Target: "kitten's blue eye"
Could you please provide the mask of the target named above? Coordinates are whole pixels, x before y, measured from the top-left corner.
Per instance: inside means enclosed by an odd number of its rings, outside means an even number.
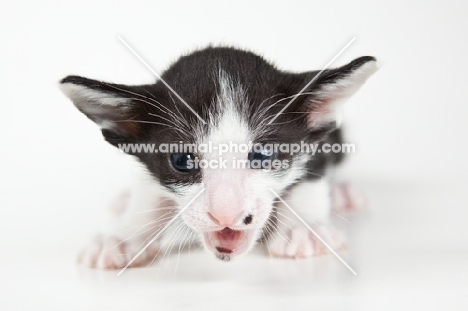
[[[260,151],[253,151],[248,154],[248,159],[250,163],[250,168],[255,169],[271,169],[272,161],[276,159],[276,155],[273,151],[267,150],[262,150]]]
[[[190,173],[198,171],[197,163],[195,161],[195,157],[193,154],[187,153],[178,153],[176,154],[172,154],[170,157],[172,166],[178,171],[183,172]]]

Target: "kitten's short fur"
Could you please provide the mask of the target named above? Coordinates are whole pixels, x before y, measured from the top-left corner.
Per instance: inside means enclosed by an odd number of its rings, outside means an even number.
[[[165,71],[161,76],[199,116],[194,113],[160,81],[147,85],[131,86],[107,83],[76,76],[69,76],[60,81],[61,89],[85,115],[99,125],[106,141],[115,146],[122,144],[152,144],[185,143],[217,145],[230,142],[241,144],[254,143],[341,143],[341,135],[339,127],[341,104],[356,91],[377,68],[374,57],[361,57],[340,68],[326,70],[309,86],[299,96],[295,96],[317,75],[318,71],[295,73],[279,70],[259,56],[247,51],[224,47],[209,47],[182,57]],[[148,263],[159,253],[183,238],[198,242],[219,258],[226,260],[246,253],[263,237],[270,253],[275,256],[292,257],[306,257],[324,252],[325,248],[313,238],[304,226],[299,226],[287,208],[278,203],[273,191],[281,195],[291,207],[315,228],[333,248],[343,247],[343,240],[328,224],[331,205],[331,187],[325,175],[328,168],[341,161],[341,154],[327,153],[308,154],[302,153],[291,155],[280,151],[273,156],[288,166],[269,170],[232,167],[232,159],[250,159],[249,152],[231,151],[220,156],[227,163],[227,167],[180,171],[188,156],[206,160],[219,160],[219,155],[214,151],[181,156],[172,154],[128,151],[146,166],[147,176],[135,184],[126,195],[121,196],[117,203],[124,206],[114,231],[98,237],[81,255],[82,262],[90,267],[117,268],[126,265],[148,240],[174,215],[203,189],[203,193],[181,214],[184,226],[172,226],[133,262],[132,266]],[[343,186],[335,193],[342,205],[349,205],[349,192]]]

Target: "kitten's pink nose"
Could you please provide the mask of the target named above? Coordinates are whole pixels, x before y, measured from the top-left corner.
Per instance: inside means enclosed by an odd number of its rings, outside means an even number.
[[[210,218],[215,224],[227,227],[234,225],[243,215],[243,214],[242,210],[239,214],[233,213],[227,213],[223,211],[222,211],[218,213],[214,212],[207,212],[207,213]]]

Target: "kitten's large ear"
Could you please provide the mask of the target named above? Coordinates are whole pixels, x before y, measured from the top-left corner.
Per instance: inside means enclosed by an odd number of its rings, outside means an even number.
[[[309,94],[305,103],[307,111],[309,112],[307,119],[307,124],[309,128],[314,129],[318,127],[326,126],[334,122],[339,126],[342,116],[342,108],[343,102],[353,95],[378,68],[377,62],[375,58],[370,56],[365,56],[354,60],[348,64],[335,69],[326,70],[320,74],[304,93]],[[308,73],[306,78],[307,82],[311,81],[319,72]]]
[[[60,81],[60,88],[66,96],[70,98],[76,107],[90,119],[99,125],[106,140],[115,145],[121,142],[127,142],[134,139],[138,136],[140,129],[140,124],[134,121],[139,120],[138,106],[135,98],[142,97],[137,92],[137,87],[132,87],[123,85],[111,84],[76,76],[68,76]]]

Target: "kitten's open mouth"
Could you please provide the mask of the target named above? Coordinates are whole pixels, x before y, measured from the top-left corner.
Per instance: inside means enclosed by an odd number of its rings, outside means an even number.
[[[227,227],[222,230],[218,231],[206,232],[204,234],[204,239],[206,244],[208,248],[216,254],[219,258],[224,259],[228,259],[232,256],[241,254],[245,252],[249,247],[250,241],[252,235],[251,230],[233,230]]]

